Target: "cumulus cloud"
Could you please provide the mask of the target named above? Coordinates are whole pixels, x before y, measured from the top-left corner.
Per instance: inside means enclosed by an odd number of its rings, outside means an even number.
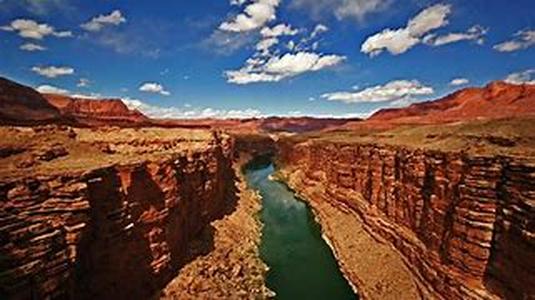
[[[517,32],[511,40],[503,42],[494,46],[494,49],[500,52],[512,52],[529,48],[535,45],[535,30],[522,30]]]
[[[50,36],[60,37],[58,38],[72,37],[72,32],[68,31],[58,31],[52,26],[45,23],[40,24],[33,20],[29,19],[17,19],[12,21],[9,25],[1,26],[0,30],[15,32],[21,37],[31,39],[41,40],[45,37]]]
[[[489,30],[479,25],[475,25],[467,30],[466,32],[462,32],[450,33],[444,35],[438,36],[434,34],[431,34],[423,38],[424,43],[434,46],[440,46],[461,41],[468,40],[472,40],[481,45],[484,43],[484,37]]]
[[[164,107],[152,105],[140,100],[128,98],[122,100],[129,108],[138,110],[150,117],[155,118],[160,118],[167,119],[165,118],[180,119],[195,119],[210,118],[227,119],[234,118],[238,119],[258,117],[262,116],[262,114],[259,110],[250,108],[246,109],[232,109],[228,110],[224,109],[206,108],[197,108],[185,107],[185,109],[176,107]]]
[[[381,11],[389,7],[393,0],[293,0],[290,5],[292,8],[309,13],[314,18],[318,18],[325,16],[325,12],[333,12],[336,18],[339,19],[351,18],[359,21],[363,21],[367,15]]]
[[[36,51],[45,51],[47,48],[37,44],[31,43],[25,43],[18,48],[25,51],[33,52]]]
[[[508,75],[505,79],[506,83],[517,84],[535,84],[535,69],[528,69],[528,70],[520,72],[513,73]]]
[[[458,86],[465,85],[469,83],[469,80],[465,78],[453,78],[449,84],[452,86]]]
[[[439,4],[426,8],[408,22],[406,27],[395,29],[385,29],[381,32],[371,36],[361,45],[361,52],[374,56],[381,54],[385,49],[392,54],[397,55],[405,52],[414,46],[420,43],[425,35],[431,31],[444,26],[448,24],[447,17],[451,11],[451,5]]]
[[[264,27],[260,32],[260,34],[264,37],[272,37],[287,36],[291,36],[295,35],[299,33],[299,30],[297,29],[292,28],[292,26],[287,24],[281,23],[271,28],[267,27]]]
[[[60,88],[55,86],[49,85],[41,85],[36,88],[36,89],[39,93],[48,94],[56,94],[65,95],[69,94],[69,91],[65,89]]]
[[[85,30],[93,32],[97,32],[101,30],[107,26],[117,26],[121,24],[126,22],[126,19],[119,10],[115,10],[107,15],[101,15],[94,17],[89,21],[79,26]]]
[[[250,58],[247,62],[245,66],[238,70],[227,71],[225,72],[228,82],[238,84],[247,84],[257,82],[276,82],[286,78],[296,76],[308,72],[316,71],[335,66],[343,61],[346,57],[335,55],[326,55],[310,52],[300,52],[296,53],[287,53],[281,56],[273,56],[269,58]]]
[[[161,95],[168,96],[170,95],[170,92],[166,91],[162,85],[158,83],[149,82],[145,82],[147,83],[143,83],[139,88],[139,91],[161,94]]]
[[[284,36],[293,36],[299,33],[299,30],[293,29],[290,25],[284,24],[279,24],[271,28],[265,26],[260,32],[262,39],[257,43],[256,48],[260,55],[264,56],[268,56],[270,53],[270,48],[278,44],[279,42],[279,37]]]
[[[74,69],[70,67],[60,66],[59,67],[55,66],[43,66],[45,67],[34,66],[33,68],[32,66],[32,71],[42,76],[49,78],[55,78],[61,76],[69,75],[74,74]]]
[[[255,0],[243,8],[243,12],[234,17],[232,20],[222,23],[219,27],[220,30],[234,32],[245,32],[255,30],[261,28],[267,23],[276,19],[276,9],[280,3],[280,0]],[[241,1],[236,4],[242,3]]]
[[[277,45],[279,41],[279,39],[275,37],[271,37],[269,38],[265,38],[259,41],[256,46],[256,50],[262,52],[264,56],[265,55],[268,55],[269,51],[271,47]]]
[[[287,78],[296,76],[304,73],[317,71],[338,65],[347,58],[346,57],[333,54],[324,54],[316,52],[318,45],[317,41],[313,42],[315,37],[321,33],[327,31],[327,27],[321,24],[317,25],[310,35],[304,30],[293,29],[291,25],[285,24],[279,24],[270,28],[265,26],[260,32],[261,39],[257,43],[255,48],[256,52],[250,57],[240,69],[234,70],[228,70],[224,73],[229,83],[240,84],[247,84],[259,82],[277,82]],[[294,39],[296,35],[302,36],[297,44],[294,40],[288,41],[281,45],[279,43],[283,36],[290,36]]]
[[[356,91],[352,91],[348,92],[346,91],[323,94],[321,97],[330,101],[340,101],[346,103],[384,102],[388,102],[392,101],[398,103],[410,101],[414,97],[433,94],[434,92],[432,87],[424,85],[416,80],[394,80],[383,85],[379,85]]]

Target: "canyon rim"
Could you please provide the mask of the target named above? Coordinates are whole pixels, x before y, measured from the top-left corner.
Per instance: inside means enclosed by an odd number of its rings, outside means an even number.
[[[535,299],[535,48],[535,4],[527,0],[510,3],[502,0],[461,2],[368,1],[252,0],[157,4],[146,1],[4,1],[0,1],[0,292],[0,299],[520,299]]]

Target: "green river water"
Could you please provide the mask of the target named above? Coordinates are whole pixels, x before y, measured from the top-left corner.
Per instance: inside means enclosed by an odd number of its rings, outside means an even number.
[[[274,171],[273,163],[266,159],[258,159],[245,166],[244,173],[250,187],[259,191],[262,197],[262,204],[261,219],[263,226],[261,245],[260,250],[262,259],[270,268],[266,280],[267,286],[277,294],[276,299],[356,299],[357,297],[341,273],[331,250],[322,238],[320,225],[316,222],[310,208],[293,193],[285,184],[268,179]]]

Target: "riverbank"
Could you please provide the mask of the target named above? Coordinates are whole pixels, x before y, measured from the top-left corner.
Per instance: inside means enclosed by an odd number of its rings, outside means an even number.
[[[332,206],[326,198],[325,188],[318,183],[308,185],[304,184],[304,179],[302,171],[297,170],[281,169],[276,174],[276,178],[284,182],[310,204],[316,217],[321,225],[324,237],[333,250],[341,270],[345,277],[356,288],[361,299],[419,299],[426,298],[427,294],[418,284],[413,275],[404,262],[400,254],[396,251],[386,242],[368,232],[359,217],[348,209]]]
[[[261,208],[261,199],[257,193],[248,188],[241,169],[252,158],[248,156],[242,156],[233,166],[236,175],[237,203],[233,211],[222,219],[214,221],[204,231],[201,237],[195,242],[195,246],[190,249],[190,256],[195,258],[181,269],[177,277],[168,284],[156,298],[165,299],[266,299],[272,294],[264,283],[264,278],[267,271],[267,267],[260,258],[258,247],[260,242],[261,226],[257,216]]]

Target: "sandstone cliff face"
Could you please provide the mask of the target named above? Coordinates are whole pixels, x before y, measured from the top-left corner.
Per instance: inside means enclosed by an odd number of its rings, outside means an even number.
[[[94,125],[126,124],[131,124],[147,122],[149,119],[140,112],[136,110],[131,110],[119,99],[87,99],[75,98],[63,95],[49,94],[42,95],[48,102],[59,110],[63,116],[76,119],[83,124]]]
[[[193,152],[181,152],[164,159],[116,165],[98,169],[51,176],[28,177],[11,180],[3,178],[0,183],[0,270],[0,298],[19,299],[37,298],[146,299],[158,288],[162,287],[184,261],[186,249],[190,240],[209,222],[222,213],[226,201],[232,197],[234,184],[231,164],[233,151],[232,141],[228,138],[215,136],[209,147]]]
[[[285,171],[296,174],[300,186],[323,186],[323,197],[312,201],[330,201],[336,206],[349,208],[360,216],[368,230],[387,240],[401,253],[419,281],[437,297],[447,299],[490,299],[498,296],[510,298],[527,298],[535,296],[535,195],[535,163],[512,157],[472,156],[461,153],[449,153],[427,150],[411,150],[398,146],[381,146],[370,144],[356,144],[321,142],[298,143],[281,141],[278,165]]]

